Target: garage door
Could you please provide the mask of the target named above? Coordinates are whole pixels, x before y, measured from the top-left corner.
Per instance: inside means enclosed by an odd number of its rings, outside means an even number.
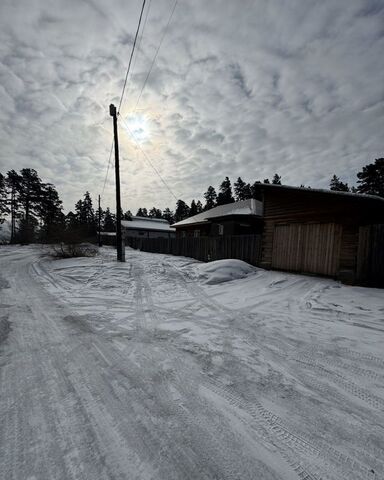
[[[342,228],[341,226],[333,223],[311,223],[309,224],[300,224],[276,225],[274,231],[272,257],[272,267],[277,269],[300,272],[320,274],[333,276],[337,274],[340,249]]]

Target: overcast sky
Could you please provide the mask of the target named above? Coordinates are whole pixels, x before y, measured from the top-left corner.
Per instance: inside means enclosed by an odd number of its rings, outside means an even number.
[[[121,113],[136,137],[136,144],[124,123],[120,122],[122,193],[122,207],[134,211],[140,206],[174,207],[175,200],[149,164],[148,157],[177,197],[189,202],[193,198],[201,198],[208,185],[217,186],[227,174],[233,181],[239,176],[248,181],[270,177],[277,171],[285,184],[327,187],[333,173],[353,185],[361,167],[384,155],[384,0],[220,0],[179,0],[153,69],[135,112],[139,94],[173,7],[175,0],[147,0],[143,21],[145,28],[134,62]],[[0,172],[27,167],[35,168],[43,180],[56,184],[67,212],[87,189],[94,198],[102,191],[112,137],[112,122],[107,108],[111,102],[118,103],[142,2],[136,0],[0,0]],[[114,206],[114,169],[109,171],[102,206]]]

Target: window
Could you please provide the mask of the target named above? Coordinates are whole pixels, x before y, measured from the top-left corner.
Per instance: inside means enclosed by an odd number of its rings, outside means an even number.
[[[200,235],[200,230],[196,229],[195,231],[194,229],[194,237],[199,237]]]
[[[224,225],[220,224],[219,225],[219,235],[223,235],[224,233]]]

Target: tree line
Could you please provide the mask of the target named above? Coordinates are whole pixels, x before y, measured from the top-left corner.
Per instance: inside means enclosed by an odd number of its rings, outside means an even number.
[[[41,242],[46,243],[66,241],[79,241],[92,238],[96,235],[97,227],[97,214],[93,208],[91,196],[88,191],[75,205],[74,212],[70,211],[67,215],[64,214],[62,202],[54,185],[42,181],[35,169],[25,168],[18,172],[11,170],[4,175],[0,172],[0,225],[6,218],[10,218],[10,243],[24,243]]]
[[[69,241],[91,239],[97,235],[99,218],[101,230],[107,232],[115,232],[116,217],[109,208],[99,210],[94,208],[91,196],[88,191],[76,203],[73,210],[66,215],[63,212],[62,202],[54,185],[41,180],[36,170],[25,168],[18,172],[11,170],[4,175],[0,173],[0,225],[8,216],[11,226],[11,242],[17,243]],[[172,224],[217,206],[257,197],[257,186],[262,183],[282,185],[282,178],[276,173],[271,180],[267,178],[262,181],[257,180],[252,183],[247,183],[240,177],[232,184],[228,176],[222,181],[217,191],[211,184],[204,194],[204,204],[199,200],[194,200],[189,204],[180,199],[176,203],[174,212],[169,208],[161,209],[154,207],[148,210],[142,207],[137,210],[136,216],[165,219]],[[334,174],[330,181],[330,190],[337,191],[377,195],[384,198],[384,158],[380,158],[362,168],[357,174],[357,187],[350,187]],[[122,220],[132,219],[132,211],[120,212]]]

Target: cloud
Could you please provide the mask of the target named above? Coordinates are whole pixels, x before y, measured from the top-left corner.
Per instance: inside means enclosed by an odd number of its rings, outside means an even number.
[[[233,181],[240,175],[247,181],[266,178],[279,171],[286,183],[325,187],[334,173],[353,185],[356,173],[364,165],[383,155],[382,136],[384,109],[382,54],[384,47],[384,11],[382,1],[372,0],[293,0],[283,4],[276,0],[245,0],[231,3],[221,0],[188,2],[180,0],[138,106],[138,112],[147,118],[152,134],[138,147],[126,131],[120,130],[123,207],[134,211],[140,206],[174,207],[175,201],[142,154],[143,149],[174,193],[187,201],[201,197],[208,185],[218,186],[227,174]],[[107,109],[111,102],[118,103],[142,2],[88,0],[83,2],[73,0],[19,1],[3,0],[0,7],[0,171],[34,167],[44,179],[56,185],[68,211],[87,189],[95,197],[102,191],[111,143],[111,120]],[[151,4],[143,35],[139,42],[121,113],[123,117],[132,114],[173,5],[170,0],[160,0]],[[103,198],[104,206],[114,206],[113,171],[110,167]]]

